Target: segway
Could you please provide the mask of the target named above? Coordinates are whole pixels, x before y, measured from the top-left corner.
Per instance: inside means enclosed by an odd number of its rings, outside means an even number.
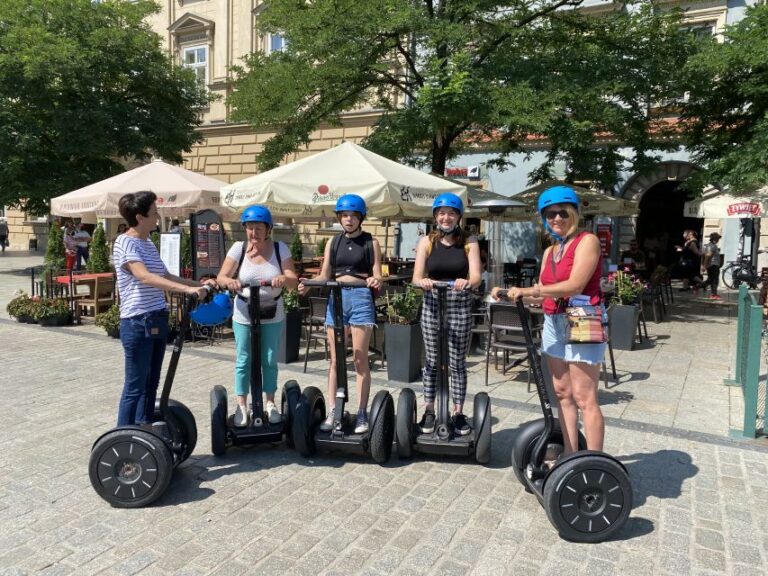
[[[264,410],[263,397],[262,374],[260,367],[261,360],[260,286],[270,286],[270,282],[258,282],[245,287],[238,297],[247,300],[250,320],[251,351],[250,356],[252,364],[250,372],[251,416],[248,426],[239,428],[234,425],[234,415],[228,415],[227,392],[226,387],[219,385],[214,386],[210,394],[211,438],[212,453],[217,456],[223,455],[229,447],[251,445],[263,443],[280,443],[285,435],[290,446],[292,442],[291,429],[294,416],[294,410],[300,395],[299,384],[294,380],[287,381],[282,389],[281,402],[282,422],[271,424]]]
[[[629,516],[633,500],[632,488],[626,468],[615,458],[603,452],[584,450],[586,443],[580,431],[578,442],[580,451],[561,458],[552,466],[544,462],[547,449],[559,449],[562,453],[563,439],[558,419],[554,417],[542,372],[541,363],[531,331],[528,312],[519,298],[517,304],[525,339],[530,366],[533,373],[544,419],[523,423],[513,443],[512,460],[513,470],[527,491],[534,493],[545,510],[550,521],[564,539],[576,542],[593,543],[605,541],[622,528]],[[502,290],[498,294],[504,298],[508,291]]]
[[[185,336],[189,328],[191,309],[196,299],[192,295],[185,299],[179,332],[176,336],[160,398],[156,405],[154,422],[149,426],[123,426],[111,430],[99,437],[93,446],[89,461],[89,477],[94,490],[113,507],[124,508],[136,508],[149,505],[162,495],[170,483],[173,470],[191,455],[197,442],[197,429],[194,416],[184,404],[169,398]]]
[[[334,402],[334,422],[331,431],[320,431],[320,426],[326,417],[326,407],[322,392],[317,387],[311,386],[305,388],[294,414],[293,436],[295,447],[305,457],[311,457],[318,448],[330,451],[342,451],[364,455],[369,453],[377,463],[382,464],[388,461],[391,455],[394,433],[394,402],[389,392],[384,390],[377,392],[372,401],[369,413],[369,431],[358,435],[354,431],[356,415],[345,412],[345,405],[348,400],[346,354],[341,289],[349,287],[360,287],[357,284],[318,280],[302,280],[305,286],[330,287],[334,313],[334,340],[337,383],[337,390]]]
[[[447,290],[452,289],[453,282],[432,281],[437,294],[439,323],[437,363],[439,367],[438,374],[435,430],[430,433],[422,433],[417,423],[416,395],[411,388],[404,388],[400,393],[398,399],[396,425],[396,439],[398,455],[401,459],[410,458],[414,452],[429,454],[460,456],[473,456],[478,463],[485,464],[491,460],[491,406],[488,394],[484,392],[477,393],[474,397],[473,417],[470,422],[471,432],[463,436],[454,433],[450,417],[450,408],[447,329],[446,315],[447,303]],[[421,288],[418,284],[413,287]]]

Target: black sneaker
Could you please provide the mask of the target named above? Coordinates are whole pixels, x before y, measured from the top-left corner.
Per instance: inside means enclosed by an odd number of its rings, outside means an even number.
[[[466,418],[463,414],[459,413],[460,414],[454,414],[452,418],[455,433],[462,436],[469,434],[471,430]]]
[[[433,433],[435,429],[436,416],[434,410],[426,410],[419,424],[422,433],[429,434]]]

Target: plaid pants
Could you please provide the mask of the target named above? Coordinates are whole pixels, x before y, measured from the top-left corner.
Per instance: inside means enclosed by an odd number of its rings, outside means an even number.
[[[469,346],[472,322],[471,313],[472,294],[468,291],[458,291],[448,290],[446,315],[447,333],[442,336],[447,338],[451,396],[455,404],[464,404],[467,386],[467,375],[466,358]],[[422,310],[421,322],[425,351],[425,365],[423,369],[423,382],[425,402],[432,403],[436,399],[436,386],[439,367],[437,363],[439,321],[437,295],[436,291],[425,292]]]

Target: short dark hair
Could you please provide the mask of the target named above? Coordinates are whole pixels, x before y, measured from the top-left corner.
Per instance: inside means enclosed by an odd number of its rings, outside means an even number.
[[[172,221],[172,225],[178,226],[179,224],[180,223],[178,218],[173,218]]]
[[[146,217],[152,205],[156,202],[157,198],[156,194],[150,191],[142,191],[135,193],[129,193],[122,196],[119,201],[118,205],[120,214],[126,221],[130,227],[135,227],[138,223],[136,216],[139,214]]]

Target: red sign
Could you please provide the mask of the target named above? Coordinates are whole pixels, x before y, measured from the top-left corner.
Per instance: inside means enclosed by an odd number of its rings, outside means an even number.
[[[596,235],[600,241],[601,247],[601,255],[605,258],[609,257],[611,246],[612,239],[611,226],[610,224],[598,224],[596,230]]]
[[[449,167],[445,169],[445,176],[451,177],[466,178],[468,174],[468,169],[466,168]]]
[[[738,215],[745,215],[759,217],[761,212],[760,205],[761,204],[749,202],[741,202],[737,203],[731,204],[727,207],[727,212],[729,216]]]

